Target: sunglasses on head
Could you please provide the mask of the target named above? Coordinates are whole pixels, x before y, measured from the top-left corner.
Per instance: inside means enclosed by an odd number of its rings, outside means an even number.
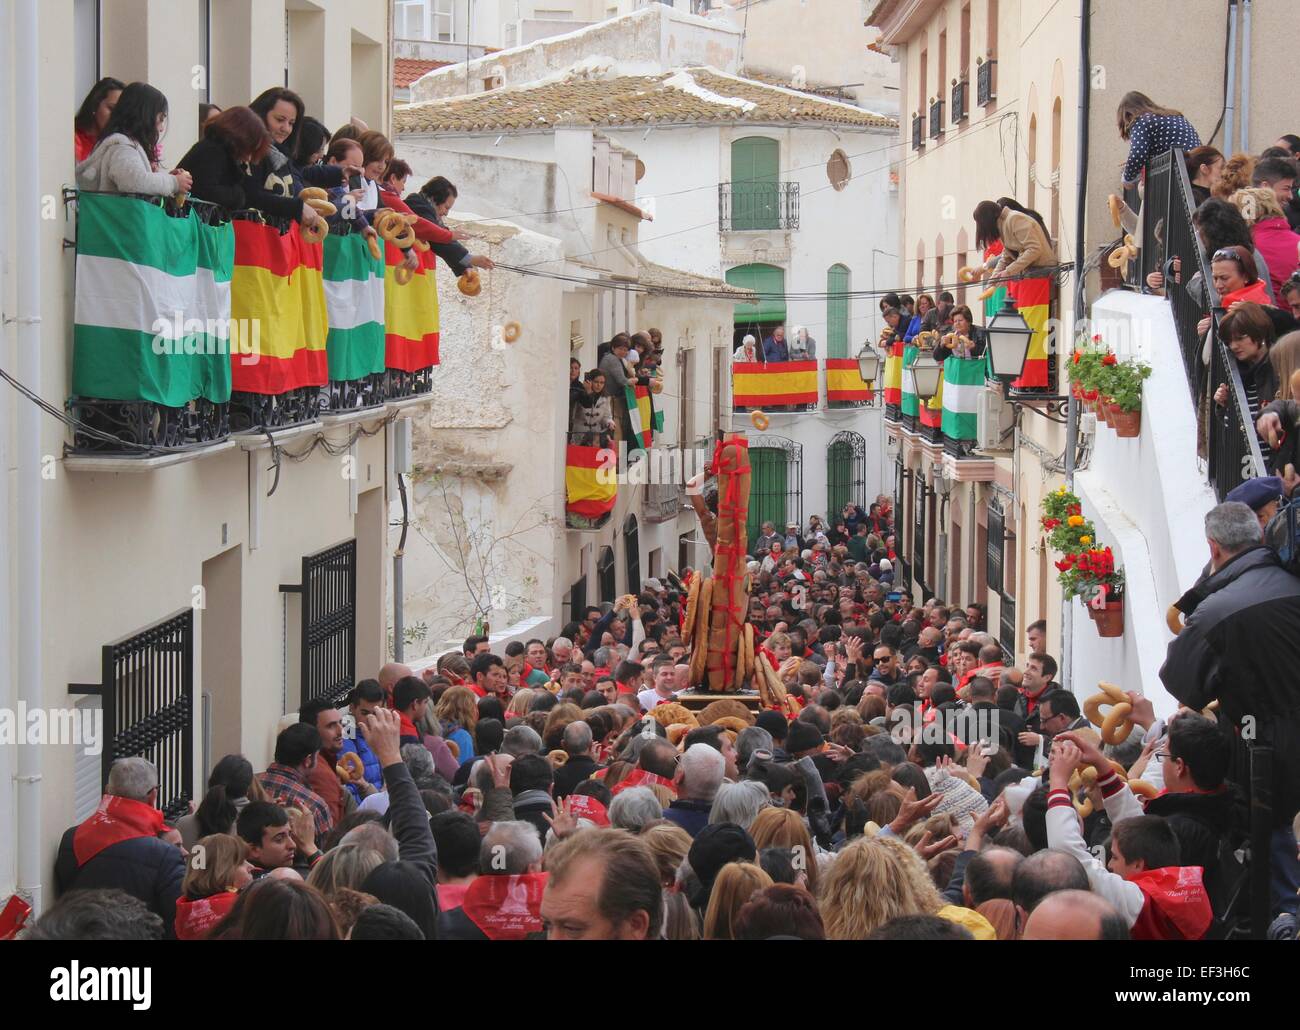
[[[1228,260],[1236,262],[1239,265],[1243,265],[1243,260],[1241,254],[1234,248],[1222,248],[1214,252],[1212,259],[1214,261]]]

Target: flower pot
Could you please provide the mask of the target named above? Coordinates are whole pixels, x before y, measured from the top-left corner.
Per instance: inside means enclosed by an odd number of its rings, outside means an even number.
[[[1112,602],[1103,609],[1092,609],[1094,619],[1099,636],[1103,638],[1122,637],[1124,628],[1124,618],[1122,602]]]
[[[1108,398],[1102,398],[1099,402],[1101,408],[1100,410],[1106,424],[1110,428],[1115,428],[1115,424],[1113,416],[1113,406]]]
[[[1139,434],[1141,419],[1141,408],[1128,412],[1121,411],[1117,409],[1113,412],[1114,426],[1118,437],[1125,438],[1136,438]]]

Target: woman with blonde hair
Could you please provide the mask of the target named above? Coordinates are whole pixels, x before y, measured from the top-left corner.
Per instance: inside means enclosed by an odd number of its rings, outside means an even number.
[[[462,763],[474,757],[473,736],[478,720],[478,708],[475,694],[466,686],[452,686],[443,693],[435,708],[435,713],[442,729],[442,737],[456,746],[458,761]]]
[[[1250,228],[1255,251],[1263,255],[1274,297],[1283,298],[1283,288],[1300,263],[1300,236],[1291,229],[1273,190],[1269,188],[1254,187],[1237,190],[1229,199],[1237,208]]]
[[[1251,187],[1251,181],[1256,158],[1250,154],[1235,153],[1225,163],[1218,179],[1211,191],[1213,198],[1228,199],[1239,190]]]
[[[240,891],[252,882],[252,867],[248,860],[248,845],[238,836],[222,833],[202,837],[193,846],[189,854],[187,870],[182,883],[181,896],[177,901],[174,928],[178,940],[203,939],[232,909]]]
[[[818,893],[827,938],[831,940],[861,940],[874,930],[895,917],[907,915],[935,915],[946,903],[931,880],[925,863],[911,847],[890,835],[856,840],[844,848],[830,867]]]
[[[583,719],[583,711],[576,705],[570,702],[566,702],[557,705],[549,711],[542,733],[543,745],[547,751],[562,747],[562,737],[564,729],[568,724]]]
[[[506,710],[507,719],[512,716],[522,720],[528,714],[530,705],[535,693],[532,688],[522,688],[516,692]]]
[[[383,862],[383,856],[373,848],[355,844],[348,844],[335,847],[326,852],[312,868],[307,878],[308,883],[319,890],[328,898],[344,888],[359,890],[369,874]]]
[[[802,816],[788,808],[769,807],[760,811],[748,829],[757,850],[769,847],[784,848],[791,853],[795,869],[806,871],[808,889],[815,893],[819,883],[818,858],[810,835]]]
[[[1283,479],[1284,489],[1289,496],[1295,496],[1300,480],[1296,477],[1300,468],[1300,330],[1283,335],[1270,349],[1268,357],[1276,373],[1278,386],[1276,399],[1262,409],[1257,429],[1263,439],[1268,440],[1272,451],[1272,470]],[[1277,416],[1276,425],[1269,416]]]
[[[733,862],[723,866],[715,879],[704,918],[703,940],[733,940],[736,917],[755,892],[773,886],[774,882],[769,875],[751,862]]]

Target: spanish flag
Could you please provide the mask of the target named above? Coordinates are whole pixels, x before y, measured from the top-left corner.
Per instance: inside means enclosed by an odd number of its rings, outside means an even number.
[[[1017,309],[1033,332],[1026,358],[1023,375],[1011,384],[1014,389],[1040,388],[1048,386],[1048,328],[1052,275],[1012,281],[1008,285],[1008,292]]]
[[[899,406],[901,402],[902,366],[904,343],[900,336],[887,346],[885,363],[884,382],[884,400],[887,405]]]
[[[817,360],[802,360],[770,363],[757,363],[739,362],[733,363],[733,401],[735,405],[754,408],[814,404],[818,402]]]
[[[596,520],[612,511],[617,498],[617,454],[613,449],[569,444],[566,450],[566,511],[590,520]]]
[[[406,285],[398,285],[394,270],[404,259],[404,253],[390,242],[385,242],[385,263],[384,299],[386,367],[407,372],[415,372],[439,363],[439,304],[435,278],[435,256],[432,250],[419,253],[420,265]]]
[[[873,389],[861,377],[857,360],[853,358],[828,358],[825,363],[826,367],[826,389],[828,402],[839,401],[849,402],[870,401],[873,396]]]
[[[327,353],[328,324],[322,273],[322,245],[303,241],[297,221],[284,233],[269,225],[247,219],[234,222],[235,236],[234,264],[231,282],[231,318],[240,333],[256,334],[232,348],[232,390],[276,396],[298,388],[324,385],[328,378]]]

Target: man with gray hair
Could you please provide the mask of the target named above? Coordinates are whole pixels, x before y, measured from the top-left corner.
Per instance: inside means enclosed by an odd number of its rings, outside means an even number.
[[[664,815],[662,807],[655,795],[648,787],[631,787],[614,796],[609,809],[610,824],[616,828],[626,830],[634,834],[639,833],[648,824],[662,819]]]
[[[483,836],[479,856],[480,875],[471,883],[465,893],[463,906],[440,913],[438,920],[438,939],[443,940],[472,940],[507,939],[513,927],[516,940],[542,929],[539,912],[545,878],[540,874],[543,851],[537,832],[531,823],[517,820],[501,820],[493,823]]]
[[[61,840],[55,865],[56,892],[61,894],[74,889],[119,889],[141,900],[162,919],[167,937],[174,937],[175,909],[185,872],[185,863],[181,849],[161,839],[168,828],[157,806],[159,782],[156,766],[142,757],[119,758],[110,770],[106,791],[94,813],[85,821],[67,830]]]
[[[529,726],[523,725],[517,725],[505,732],[501,748],[503,752],[517,758],[527,754],[539,754],[542,748],[542,740],[539,734]]]
[[[1248,504],[1225,501],[1205,516],[1205,532],[1210,554],[1210,572],[1175,603],[1186,619],[1183,630],[1171,641],[1159,676],[1171,695],[1196,712],[1218,699],[1220,725],[1231,732],[1235,747],[1228,778],[1239,784],[1248,784],[1251,748],[1272,747],[1274,831],[1271,864],[1274,910],[1296,911],[1300,866],[1288,823],[1300,804],[1300,676],[1297,672],[1296,643],[1300,638],[1300,580],[1285,569],[1271,549],[1262,545],[1259,521]]]
[[[762,727],[758,726],[749,726],[737,735],[735,745],[737,756],[737,767],[743,777],[753,755],[756,750],[773,751],[774,743],[771,733]]]
[[[568,796],[578,784],[592,776],[598,767],[593,755],[593,736],[590,724],[582,720],[576,720],[565,725],[562,738],[562,749],[567,757],[564,764],[556,768],[554,782],[554,796],[558,799]]]
[[[678,796],[663,813],[664,818],[679,825],[693,838],[707,825],[713,802],[725,776],[725,759],[717,749],[705,743],[696,743],[687,748],[678,765],[675,779]]]

